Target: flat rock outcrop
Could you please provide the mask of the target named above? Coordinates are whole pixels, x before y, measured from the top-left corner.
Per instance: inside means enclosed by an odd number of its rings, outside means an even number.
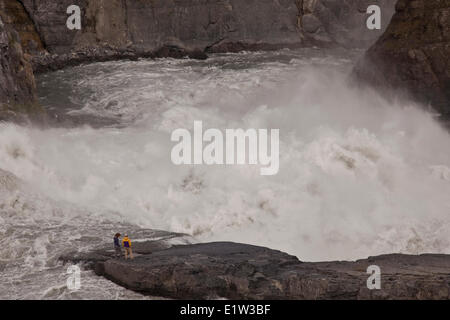
[[[381,38],[369,49],[357,67],[355,73],[358,78],[378,87],[386,87],[404,89],[412,96],[425,104],[431,104],[445,119],[450,119],[450,2],[446,0],[399,0],[396,6],[396,12],[388,28]]]
[[[62,260],[79,262],[83,261],[99,275],[103,276],[129,289],[148,295],[180,299],[204,299],[217,298],[240,299],[450,299],[450,255],[421,255],[417,256],[396,254],[379,256],[353,262],[301,262],[295,257],[282,252],[262,247],[229,242],[210,243],[171,246],[165,248],[148,245],[147,250],[135,249],[139,254],[132,260],[109,258],[100,252],[85,254],[83,259],[71,254],[65,256]],[[371,290],[367,289],[367,268],[371,265],[378,265],[381,270],[381,290]]]

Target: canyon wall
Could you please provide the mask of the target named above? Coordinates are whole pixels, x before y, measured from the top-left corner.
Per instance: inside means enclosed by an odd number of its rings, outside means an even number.
[[[139,57],[185,57],[204,59],[209,52],[234,52],[244,50],[267,50],[315,45],[321,47],[337,46],[346,47],[366,47],[378,38],[383,30],[368,30],[366,26],[367,8],[370,4],[379,4],[383,10],[383,27],[386,27],[393,11],[393,0],[180,0],[0,0],[0,15],[2,19],[2,90],[0,100],[3,106],[35,104],[35,90],[33,72],[41,72],[58,69],[85,62],[102,61],[124,58],[135,59]],[[68,30],[66,23],[69,16],[66,9],[74,3],[81,8],[82,30]]]
[[[432,106],[446,119],[450,119],[450,0],[399,0],[396,7],[396,13],[384,35],[370,48],[355,70],[356,76],[378,87],[387,87],[397,89],[404,89],[416,99]]]
[[[386,27],[392,15],[394,4],[392,0],[214,0],[86,0],[75,1],[82,11],[82,30],[68,30],[66,26],[67,8],[75,2],[71,0],[54,1],[50,0],[21,0],[36,27],[47,50],[52,53],[63,54],[75,51],[82,51],[88,48],[106,48],[120,52],[150,53],[165,48],[179,48],[186,51],[223,52],[258,49],[271,49],[312,45],[325,46],[366,47],[372,43],[381,35],[383,30],[368,30],[366,26],[367,8],[370,4],[379,4],[383,10],[383,26]]]
[[[32,69],[29,61],[24,55],[18,34],[5,23],[2,15],[0,15],[0,120],[21,120],[23,114],[34,114],[38,109],[36,105],[35,83]]]
[[[30,54],[35,71],[45,71],[83,62],[108,60],[121,58],[154,57],[172,56],[176,57],[189,56],[195,58],[206,58],[206,53],[215,52],[234,52],[244,50],[266,50],[307,46],[329,47],[334,46],[364,48],[375,42],[387,26],[394,11],[394,0],[184,0],[25,0],[0,0],[0,5],[5,23],[18,32],[25,53]],[[368,15],[366,11],[370,4],[378,4],[382,9],[382,30],[370,30],[365,26]],[[69,30],[66,24],[69,15],[66,10],[74,3],[81,8],[81,30]]]

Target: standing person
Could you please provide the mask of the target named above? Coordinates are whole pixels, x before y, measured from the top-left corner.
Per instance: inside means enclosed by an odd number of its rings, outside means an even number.
[[[120,257],[122,252],[121,249],[120,243],[120,239],[119,239],[121,235],[120,233],[116,233],[114,237],[114,245],[115,253],[116,257]]]
[[[127,257],[129,256],[132,260],[133,258],[133,257],[131,245],[131,240],[129,239],[127,234],[126,234],[123,239],[122,241],[124,249],[125,249],[125,259],[129,258]]]

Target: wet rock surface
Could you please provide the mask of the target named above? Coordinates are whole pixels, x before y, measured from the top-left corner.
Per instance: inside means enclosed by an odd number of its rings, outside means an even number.
[[[135,255],[149,254],[151,253],[169,248],[175,244],[187,244],[193,242],[189,235],[164,231],[160,230],[140,229],[133,231],[133,251]],[[104,262],[112,258],[115,258],[115,252],[113,247],[113,243],[111,238],[111,244],[105,244],[100,246],[96,249],[88,252],[80,251],[82,252],[76,251],[69,252],[59,257],[60,260],[81,263],[89,267],[93,265],[92,263],[100,262]]]
[[[182,299],[202,299],[217,298],[240,299],[450,299],[450,256],[434,254],[420,255],[404,255],[398,254],[386,255],[350,262],[301,262],[295,257],[282,252],[262,247],[229,242],[220,242],[170,246],[160,245],[153,241],[133,248],[137,254],[134,260],[112,258],[102,250],[85,254],[81,260],[79,255],[66,255],[62,260],[76,262],[83,261],[99,275],[127,288],[148,295]],[[371,265],[378,265],[381,270],[381,290],[368,290],[367,285],[367,268]]]

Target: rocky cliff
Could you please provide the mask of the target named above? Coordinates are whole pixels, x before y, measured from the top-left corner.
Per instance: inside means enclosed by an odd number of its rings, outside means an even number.
[[[0,120],[14,120],[18,121],[23,119],[22,115],[26,114],[33,116],[40,111],[36,104],[35,83],[32,69],[29,61],[24,55],[18,34],[11,28],[6,25],[3,19],[3,14],[0,14]]]
[[[0,0],[0,15],[2,19],[2,67],[0,79],[2,85],[0,99],[3,110],[18,110],[18,106],[29,106],[35,102],[34,81],[32,71],[37,72],[57,69],[84,62],[109,60],[123,58],[135,59],[139,57],[185,57],[204,59],[209,52],[225,52],[245,50],[266,50],[314,45],[325,46],[363,47],[375,41],[382,31],[367,30],[365,21],[367,17],[366,10],[370,4],[378,4],[383,8],[383,27],[387,25],[393,12],[393,1],[389,0],[175,0],[80,0],[75,3],[81,8],[82,30],[69,30],[66,25],[68,17],[67,8],[75,2],[71,0]]]
[[[272,49],[313,45],[324,46],[366,46],[372,43],[380,36],[382,31],[375,31],[366,29],[367,7],[371,4],[379,4],[383,10],[383,26],[386,26],[393,12],[393,1],[389,0],[232,0],[83,0],[76,2],[82,9],[82,30],[68,30],[66,26],[67,8],[74,2],[70,0],[53,1],[49,0],[21,0],[28,14],[33,21],[45,47],[53,56],[34,60],[38,71],[52,65],[59,67],[67,61],[74,61],[112,59],[119,57],[132,58],[138,56],[186,56],[203,58],[205,52],[224,52],[260,49]]]
[[[396,12],[389,27],[380,39],[369,49],[364,58],[358,65],[355,71],[357,77],[377,86],[406,89],[412,96],[426,104],[431,104],[445,119],[450,119],[450,2],[446,0],[399,0],[396,6]]]
[[[301,262],[295,257],[282,252],[262,247],[226,242],[209,243],[169,247],[158,245],[158,241],[138,241],[134,249],[136,256],[134,260],[113,257],[113,250],[107,248],[88,253],[73,253],[60,258],[65,261],[82,262],[86,267],[94,269],[96,273],[132,290],[148,295],[181,299],[200,299],[217,298],[240,299],[430,299],[441,299],[445,300],[450,298],[450,255],[423,255],[417,256],[396,254],[373,257],[353,262]],[[377,290],[369,290],[367,283],[369,276],[367,270],[370,265],[379,266],[381,273],[381,288]]]
[[[0,8],[5,24],[16,31],[18,34],[24,53],[29,54],[34,54],[44,50],[42,41],[31,18],[20,1],[14,0],[0,0]]]

